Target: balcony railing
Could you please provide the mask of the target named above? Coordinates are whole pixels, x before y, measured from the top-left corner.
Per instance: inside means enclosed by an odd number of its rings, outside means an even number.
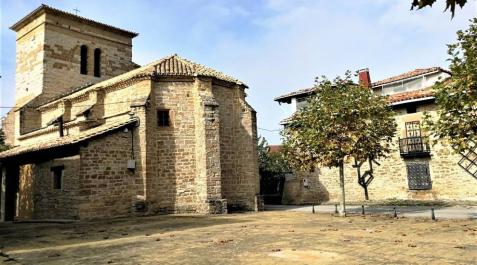
[[[419,136],[418,137],[414,137],[400,138],[399,141],[400,154],[404,157],[421,157],[430,156],[430,148],[429,141],[427,137],[423,137]]]

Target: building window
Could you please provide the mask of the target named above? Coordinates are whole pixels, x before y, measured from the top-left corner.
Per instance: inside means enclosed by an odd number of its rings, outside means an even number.
[[[52,167],[51,170],[53,174],[53,189],[62,189],[62,182],[64,166],[55,166],[57,167]]]
[[[101,70],[100,72],[101,64],[101,50],[98,48],[97,47],[94,51],[94,76],[96,77],[100,77],[101,75]]]
[[[170,121],[169,110],[158,110],[157,113],[157,122],[159,127],[169,127],[170,125]]]
[[[421,131],[420,122],[418,121],[413,121],[411,122],[406,122],[405,125],[406,133],[406,137],[421,137]]]
[[[87,75],[87,65],[88,49],[86,45],[82,45],[80,49],[80,74]]]
[[[430,177],[429,165],[426,161],[425,163],[411,163],[407,164],[407,168],[408,184],[410,190],[430,190],[432,187],[432,183]]]

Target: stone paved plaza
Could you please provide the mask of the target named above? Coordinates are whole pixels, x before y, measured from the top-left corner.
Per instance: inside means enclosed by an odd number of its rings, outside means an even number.
[[[477,222],[473,220],[439,220],[435,222],[428,219],[412,218],[403,218],[395,219],[390,216],[365,216],[355,215],[343,218],[321,213],[314,214],[302,212],[269,211],[265,212],[210,216],[180,215],[158,216],[63,224],[6,223],[0,224],[1,260],[6,264],[211,264],[477,264]]]

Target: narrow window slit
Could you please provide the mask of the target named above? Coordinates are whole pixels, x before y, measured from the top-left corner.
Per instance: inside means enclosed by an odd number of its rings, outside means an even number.
[[[87,75],[87,63],[88,49],[86,45],[82,45],[80,49],[80,74]]]
[[[97,47],[94,51],[94,76],[96,77],[100,77],[101,75],[101,50],[98,48]]]
[[[62,188],[62,181],[63,176],[64,166],[54,166],[56,167],[52,167],[51,170],[53,174],[53,189],[58,190],[56,189],[61,190]]]

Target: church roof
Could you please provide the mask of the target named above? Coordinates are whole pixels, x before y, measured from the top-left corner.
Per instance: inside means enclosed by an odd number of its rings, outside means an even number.
[[[110,86],[137,78],[149,76],[151,77],[192,76],[190,77],[197,76],[211,77],[220,80],[241,85],[247,87],[247,85],[235,78],[213,69],[183,58],[176,54],[174,54],[148,64],[115,77],[93,84],[89,84],[73,88],[56,97],[38,105],[46,105],[54,102],[60,99],[71,96],[75,97],[83,93],[93,90]]]
[[[21,146],[15,147],[6,151],[0,152],[0,160],[27,153],[45,150],[53,148],[76,144],[92,138],[98,136],[99,136],[134,123],[139,120],[136,118],[123,119],[123,120],[112,123],[107,123],[76,135],[69,135],[48,140],[36,142],[32,144]]]
[[[244,83],[237,79],[214,69],[205,66],[183,58],[176,54],[174,54],[167,57],[161,59],[150,64],[144,67],[146,71],[152,70],[154,74],[156,74],[159,76],[201,76],[212,77],[221,80],[246,86]]]
[[[10,29],[17,31],[22,27],[27,24],[40,15],[44,13],[50,13],[64,16],[77,21],[97,27],[98,27],[117,33],[133,38],[139,34],[134,32],[119,28],[106,24],[96,21],[80,16],[58,9],[49,6],[44,4],[42,4],[37,8],[23,18],[19,21],[10,27]]]

